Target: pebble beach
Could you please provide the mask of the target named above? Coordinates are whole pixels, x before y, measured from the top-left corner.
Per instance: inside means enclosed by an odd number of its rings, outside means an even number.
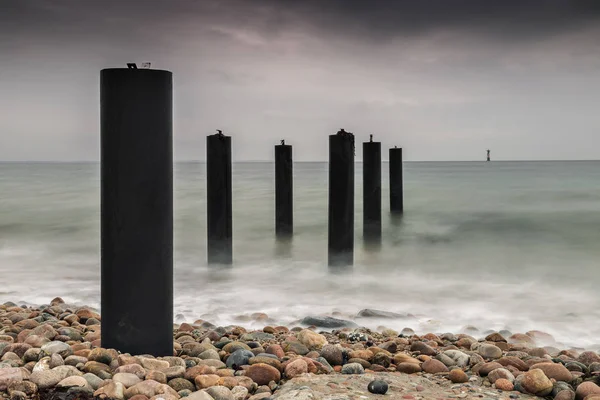
[[[600,354],[575,348],[562,348],[551,335],[540,331],[516,332],[479,332],[474,329],[466,333],[433,332],[418,336],[408,328],[400,332],[389,329],[375,331],[356,325],[353,321],[317,316],[306,317],[296,326],[268,326],[254,331],[240,326],[216,326],[204,320],[174,324],[173,356],[163,357],[122,353],[101,347],[101,315],[93,308],[67,304],[60,298],[54,298],[48,305],[28,306],[7,302],[0,306],[0,398],[13,400],[32,399],[67,399],[168,400],[184,398],[191,400],[327,399],[331,400],[384,398],[414,400],[427,399],[514,399],[551,398],[561,400],[600,400]],[[363,315],[385,316],[385,311],[363,310]],[[268,315],[258,313],[253,319],[268,321]]]

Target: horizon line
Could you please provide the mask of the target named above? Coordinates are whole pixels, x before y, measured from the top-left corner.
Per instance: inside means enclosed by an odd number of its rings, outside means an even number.
[[[500,160],[493,160],[489,161],[483,160],[402,160],[406,163],[459,163],[472,162],[495,163],[518,162],[583,162],[600,161],[600,159],[536,159],[532,160],[524,159],[504,159]],[[27,163],[32,164],[69,164],[82,163],[91,164],[100,164],[100,160],[0,160],[0,164],[23,164]],[[274,164],[275,160],[232,160],[232,163],[270,163]],[[200,163],[205,164],[207,160],[200,160],[188,159],[186,160],[174,160],[173,163]],[[303,160],[299,160],[292,163],[328,163],[330,160],[315,160],[309,161]],[[381,160],[382,163],[388,163],[390,159]],[[363,160],[355,160],[355,163],[363,163]]]

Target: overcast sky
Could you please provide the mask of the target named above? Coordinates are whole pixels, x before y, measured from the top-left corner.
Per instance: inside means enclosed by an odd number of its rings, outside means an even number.
[[[0,160],[99,160],[99,70],[108,67],[125,67],[125,63],[151,61],[153,67],[174,72],[174,126],[175,156],[177,160],[204,159],[206,135],[218,128],[233,136],[234,160],[272,160],[273,145],[283,138],[294,147],[295,160],[327,160],[327,136],[342,127],[356,134],[358,143],[368,139],[370,133],[386,147],[403,146],[407,160],[483,160],[488,147],[494,159],[600,159],[600,5],[598,1],[544,0],[201,0],[0,0]]]

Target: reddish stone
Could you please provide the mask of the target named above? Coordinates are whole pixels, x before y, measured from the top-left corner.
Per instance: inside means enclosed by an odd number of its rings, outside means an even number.
[[[276,344],[273,344],[268,346],[265,352],[269,354],[272,354],[276,356],[281,359],[282,358],[285,356],[285,353],[280,345]]]
[[[425,372],[434,374],[437,373],[444,372],[448,372],[448,368],[443,363],[436,359],[432,359],[425,361],[421,366],[421,367]]]
[[[260,363],[251,366],[247,369],[245,375],[251,379],[259,385],[268,385],[272,381],[279,382],[281,375],[279,371],[275,368],[269,365]]]
[[[494,384],[497,389],[504,391],[510,391],[514,390],[514,385],[509,380],[502,378],[497,380],[496,380]]]

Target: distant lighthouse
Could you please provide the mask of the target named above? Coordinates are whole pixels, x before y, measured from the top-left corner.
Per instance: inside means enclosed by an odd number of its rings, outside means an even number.
[[[488,148],[487,153],[487,162],[491,161],[490,160],[490,151]]]

